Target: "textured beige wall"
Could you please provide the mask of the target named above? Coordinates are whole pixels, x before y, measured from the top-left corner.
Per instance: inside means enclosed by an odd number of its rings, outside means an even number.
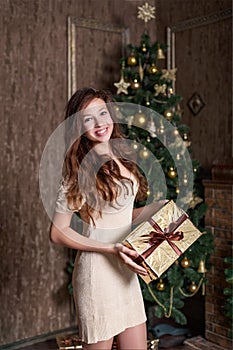
[[[69,258],[68,250],[50,244],[48,235],[50,222],[41,204],[38,183],[38,172],[40,159],[47,139],[63,118],[63,112],[67,97],[67,15],[85,18],[93,18],[105,23],[129,27],[131,42],[139,44],[143,28],[142,22],[137,19],[137,5],[143,5],[145,1],[113,0],[0,0],[0,54],[1,58],[0,73],[0,147],[1,151],[0,166],[0,187],[1,223],[0,246],[1,270],[1,281],[0,300],[1,304],[0,337],[0,345],[69,327],[76,324],[70,313],[70,301],[66,287],[67,275],[64,270]],[[220,79],[223,85],[224,68],[228,61],[229,49],[229,23],[220,31],[215,29],[214,38],[219,33],[217,44],[213,46],[214,52],[207,50],[203,57],[212,57],[211,63],[216,68],[211,71],[212,77],[198,76],[201,62],[192,62],[198,86],[211,107],[195,119],[188,114],[186,120],[193,127],[192,139],[196,157],[204,160],[208,167],[216,153],[215,142],[217,133],[220,141],[219,154],[230,151],[225,139],[225,128],[219,129],[218,114],[225,118],[229,114],[228,97],[229,87],[223,87],[216,103],[217,85],[212,92],[212,78]],[[112,83],[119,79],[118,61],[121,56],[118,36],[95,33],[85,34],[85,29],[78,29],[78,86],[93,84],[97,87],[112,88]],[[160,37],[164,41],[165,26],[217,9],[221,6],[229,8],[229,1],[200,0],[150,0],[150,4],[156,3],[158,11],[156,22],[150,22],[149,29],[152,41],[156,36],[158,30]],[[177,91],[187,99],[186,90],[190,93],[192,89],[182,73],[184,66],[187,71],[187,62],[181,60],[185,53],[185,48],[191,39],[186,36],[177,61],[179,72]],[[203,142],[208,138],[210,145],[208,159],[203,157]],[[213,58],[218,48],[220,44],[219,56],[222,48],[224,54],[218,64]],[[95,41],[104,38],[100,35],[105,35],[106,44],[102,51]],[[88,35],[88,40],[85,44],[84,35]],[[221,96],[225,102],[220,106]],[[224,120],[225,125],[229,122],[229,118]],[[200,123],[206,126],[200,129]],[[217,111],[212,117],[212,110]],[[224,47],[222,40],[226,43]]]

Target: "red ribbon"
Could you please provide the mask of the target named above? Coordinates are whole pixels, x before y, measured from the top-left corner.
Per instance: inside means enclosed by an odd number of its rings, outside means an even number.
[[[155,249],[164,241],[166,240],[176,253],[179,257],[182,253],[182,251],[177,247],[173,241],[178,241],[182,239],[183,239],[183,232],[181,231],[176,231],[178,228],[188,217],[186,213],[184,213],[175,221],[171,223],[168,227],[163,230],[161,228],[151,217],[148,221],[150,223],[154,230],[149,233],[147,241],[149,243],[150,247],[148,248],[135,259],[135,262],[139,264],[145,259],[150,256]]]

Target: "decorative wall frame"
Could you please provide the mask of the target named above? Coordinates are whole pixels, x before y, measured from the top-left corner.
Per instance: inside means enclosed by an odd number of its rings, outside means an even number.
[[[174,69],[176,65],[175,58],[175,51],[176,33],[179,32],[190,29],[214,23],[232,17],[232,8],[229,8],[224,10],[204,16],[197,17],[187,20],[181,22],[171,26],[172,27],[167,27],[167,70]],[[173,88],[175,92],[175,82],[173,82]]]
[[[115,33],[121,35],[122,49],[122,57],[125,53],[126,47],[129,43],[129,29],[114,25],[101,23],[97,21],[92,19],[88,19],[78,18],[72,16],[68,16],[67,22],[68,48],[67,46],[68,72],[68,100],[77,89],[77,77],[76,72],[77,64],[76,60],[78,47],[78,40],[77,29],[80,28],[93,29],[98,31],[102,31]]]

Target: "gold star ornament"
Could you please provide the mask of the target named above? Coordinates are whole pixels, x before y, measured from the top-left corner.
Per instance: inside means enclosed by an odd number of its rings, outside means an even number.
[[[114,86],[117,87],[117,94],[119,94],[123,93],[127,95],[128,94],[128,90],[127,89],[130,85],[130,83],[125,82],[124,79],[123,73],[121,73],[121,77],[119,82],[114,83]]]
[[[143,6],[138,6],[138,18],[143,20],[146,23],[150,20],[154,18],[155,18],[155,7],[150,5],[146,2]]]

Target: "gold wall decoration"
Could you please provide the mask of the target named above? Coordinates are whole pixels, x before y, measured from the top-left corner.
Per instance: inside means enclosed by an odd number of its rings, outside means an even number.
[[[68,62],[68,100],[77,89],[77,55],[81,54],[78,52],[79,46],[78,28],[83,28],[91,30],[113,33],[121,35],[121,55],[124,56],[126,47],[129,42],[129,28],[124,28],[120,26],[110,24],[102,23],[93,19],[89,19],[77,18],[72,16],[68,16],[67,23],[67,31],[68,39],[67,37],[68,49],[68,58],[67,56]]]

